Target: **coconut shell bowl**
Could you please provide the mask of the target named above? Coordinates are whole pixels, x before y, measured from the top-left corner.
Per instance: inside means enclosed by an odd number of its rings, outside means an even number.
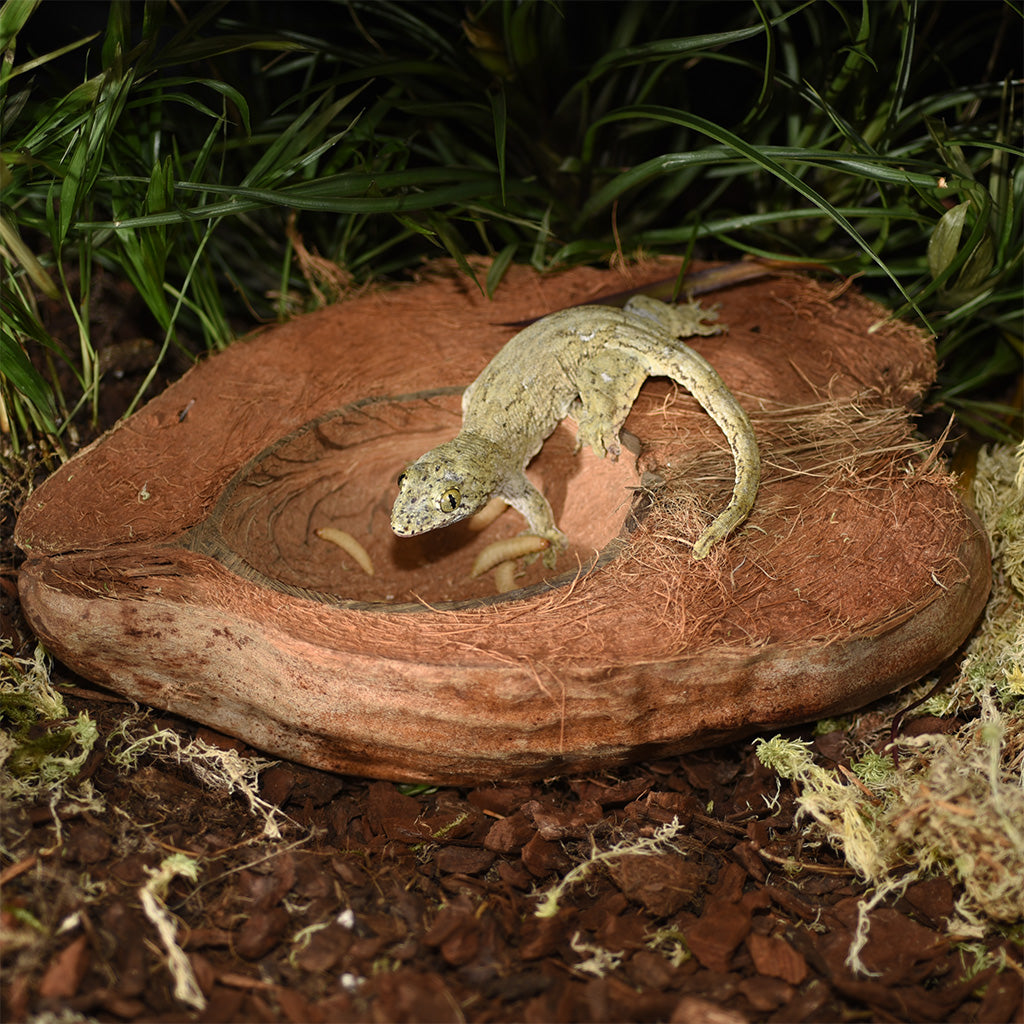
[[[493,572],[472,576],[473,561],[493,542],[522,532],[522,517],[510,510],[479,531],[466,522],[409,539],[394,536],[388,519],[403,466],[459,430],[461,392],[525,320],[674,276],[679,265],[660,262],[625,271],[582,269],[546,276],[512,267],[492,300],[463,277],[441,269],[414,284],[376,290],[253,335],[203,362],[64,466],[35,490],[17,524],[16,539],[26,554],[19,589],[28,620],[50,651],[79,674],[138,702],[176,712],[273,754],[323,769],[393,780],[460,784],[581,773],[678,753],[853,710],[924,676],[952,654],[973,628],[989,591],[988,540],[926,444],[914,439],[911,417],[935,371],[931,341],[852,291],[793,274],[744,282],[707,296],[728,332],[690,341],[711,362],[750,415],[762,451],[762,483],[750,519],[697,562],[689,547],[732,492],[733,463],[723,435],[691,396],[665,379],[646,382],[627,421],[618,462],[575,451],[571,421],[557,428],[529,468],[571,544],[552,571],[538,557],[498,589]],[[362,564],[336,537],[353,537],[368,560]]]

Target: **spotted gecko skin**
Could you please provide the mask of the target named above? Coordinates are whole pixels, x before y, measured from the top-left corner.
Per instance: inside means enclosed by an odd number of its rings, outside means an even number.
[[[460,521],[479,511],[492,496],[499,496],[526,518],[530,532],[550,541],[544,561],[550,568],[568,544],[544,495],[529,482],[523,471],[561,420],[571,413],[578,422],[577,449],[587,443],[599,457],[619,458],[619,432],[648,376],[666,376],[687,389],[725,434],[735,461],[735,486],[730,502],[693,544],[692,557],[702,560],[713,546],[746,519],[754,503],[760,479],[760,459],[754,431],[746,414],[710,364],[678,338],[718,333],[713,312],[702,310],[697,302],[672,305],[644,296],[635,296],[622,309],[596,305],[574,307],[545,316],[511,338],[464,393],[462,427],[457,436],[422,455],[401,474],[391,518],[392,530],[400,536],[413,536]]]

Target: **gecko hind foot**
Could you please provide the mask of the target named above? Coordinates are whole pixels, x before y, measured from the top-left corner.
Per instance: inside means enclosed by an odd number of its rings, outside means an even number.
[[[579,452],[584,445],[588,446],[601,458],[610,458],[613,462],[618,460],[621,453],[621,448],[618,431],[604,423],[582,415],[578,422],[578,427],[575,451]]]

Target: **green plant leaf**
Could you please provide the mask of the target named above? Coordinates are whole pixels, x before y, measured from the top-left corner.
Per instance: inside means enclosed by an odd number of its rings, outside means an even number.
[[[491,112],[494,125],[495,148],[501,192],[501,200],[503,207],[506,203],[506,156],[507,116],[506,99],[504,87],[497,91],[490,94]]]
[[[15,340],[13,334],[4,329],[0,334],[0,376],[22,395],[33,407],[48,432],[56,432],[56,425],[54,419],[55,410],[51,388],[35,368],[21,347]]]
[[[40,0],[6,0],[0,7],[0,53],[8,48],[15,37],[39,5]]]
[[[488,270],[485,283],[485,291],[489,299],[493,296],[501,280],[512,261],[517,250],[517,243],[510,243],[497,254]]]
[[[0,215],[0,241],[8,248],[15,263],[21,265],[32,281],[50,299],[59,299],[59,290],[49,274],[34,254],[22,240],[17,228],[5,218]]]
[[[927,255],[929,270],[933,279],[938,278],[950,265],[956,257],[967,213],[971,205],[969,199],[947,210],[935,225],[928,242]]]
[[[109,4],[108,19],[102,47],[102,59],[104,67],[113,69],[115,74],[121,74],[123,58],[130,47],[131,31],[131,4],[116,1]]]
[[[909,306],[915,309],[927,324],[924,314],[883,260],[851,222],[826,198],[762,149],[752,145],[734,133],[704,118],[665,108],[650,107],[619,110],[594,124],[592,132],[605,123],[634,118],[648,118],[675,123],[692,128],[725,145],[755,166],[767,171],[825,212],[862,250],[890,279]]]

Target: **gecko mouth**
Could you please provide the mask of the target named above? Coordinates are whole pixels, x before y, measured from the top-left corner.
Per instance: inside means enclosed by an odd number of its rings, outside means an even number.
[[[564,422],[547,441],[527,472],[547,497],[571,545],[551,571],[539,557],[523,565],[511,591],[498,594],[492,574],[472,575],[480,553],[523,532],[526,523],[511,509],[482,529],[471,519],[426,532],[390,517],[400,472],[418,455],[457,434],[461,420],[461,388],[444,388],[407,395],[366,398],[316,418],[261,451],[235,473],[208,516],[180,539],[179,544],[216,559],[232,572],[267,587],[337,606],[393,611],[420,611],[427,607],[462,608],[482,602],[523,599],[542,589],[566,585],[614,559],[646,505],[637,498],[641,483],[635,459],[602,460],[587,449],[576,454],[574,427]]]

